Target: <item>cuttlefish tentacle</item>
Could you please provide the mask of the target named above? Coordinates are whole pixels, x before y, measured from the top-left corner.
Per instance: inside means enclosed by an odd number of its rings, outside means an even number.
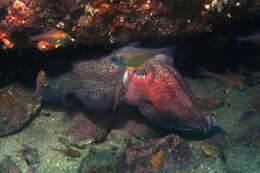
[[[126,85],[127,87],[128,80],[129,80],[128,76],[128,72],[130,71],[134,73],[135,75],[140,76],[146,76],[145,64],[143,64],[143,65],[139,67],[141,68],[134,68],[128,67],[124,75],[123,74],[123,79],[122,83],[121,83],[116,86],[114,95],[115,95],[113,107],[112,111],[113,110],[114,112],[116,108],[119,103],[120,103],[121,99],[121,95],[123,90]]]
[[[114,102],[112,110],[115,111],[115,110],[117,106],[120,102],[120,98],[122,98],[120,96],[123,88],[123,84],[118,84],[115,89],[115,95],[114,93],[115,97]]]
[[[126,86],[127,84],[129,79],[128,78],[128,70],[127,68],[123,76],[122,83],[117,84],[114,91],[114,102],[112,110],[115,111],[115,110],[117,106],[120,102],[121,96],[122,91],[125,85]]]

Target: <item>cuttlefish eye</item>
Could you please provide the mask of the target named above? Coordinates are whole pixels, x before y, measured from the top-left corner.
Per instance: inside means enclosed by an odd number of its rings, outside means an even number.
[[[113,62],[117,60],[117,56],[116,55],[112,55],[110,59],[112,60],[110,61],[114,61]]]

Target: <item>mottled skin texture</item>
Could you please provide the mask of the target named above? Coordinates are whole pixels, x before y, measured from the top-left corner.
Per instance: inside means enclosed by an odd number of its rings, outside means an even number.
[[[92,60],[81,61],[75,64],[74,65],[72,71],[53,79],[46,78],[47,87],[42,87],[39,93],[43,98],[45,100],[49,102],[62,103],[66,105],[77,104],[77,98],[87,109],[95,111],[103,111],[112,108],[114,101],[114,92],[117,85],[122,81],[122,77],[125,70],[125,68],[120,68],[116,66],[111,64],[110,60],[106,57],[103,58]]]
[[[211,125],[208,119],[210,120],[210,116],[206,112],[202,111],[197,108],[197,104],[190,90],[185,83],[175,68],[165,63],[168,57],[164,55],[158,55],[148,63],[145,68],[146,74],[145,76],[139,76],[135,71],[131,70],[128,71],[128,82],[125,86],[125,90],[124,97],[127,103],[138,106],[139,110],[145,117],[149,119],[154,123],[159,126],[166,129],[187,130],[191,130],[207,131]]]

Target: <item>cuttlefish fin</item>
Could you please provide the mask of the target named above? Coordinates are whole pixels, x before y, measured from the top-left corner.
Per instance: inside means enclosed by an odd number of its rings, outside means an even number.
[[[120,102],[120,97],[123,86],[123,84],[118,84],[115,89],[115,95],[113,109],[112,109],[114,112],[117,106]]]
[[[134,41],[136,42],[133,42],[127,45],[129,47],[139,47],[141,43],[138,41]]]

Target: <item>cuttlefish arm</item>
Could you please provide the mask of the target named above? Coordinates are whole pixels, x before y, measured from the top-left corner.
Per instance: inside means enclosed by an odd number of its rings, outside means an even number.
[[[128,69],[127,69],[124,74],[123,76],[123,80],[122,83],[117,84],[115,88],[114,95],[114,102],[112,110],[115,111],[115,110],[117,106],[120,102],[121,93],[123,88],[123,87],[127,85],[129,79],[128,76]]]
[[[36,95],[40,95],[40,92],[41,88],[45,86],[46,85],[48,84],[45,83],[46,75],[44,71],[40,71],[37,76],[36,81],[36,89],[35,93]]]
[[[184,114],[183,116],[176,113],[171,112],[169,113],[165,112],[163,113],[158,111],[151,103],[147,102],[140,102],[138,108],[141,113],[158,127],[161,128],[168,130],[172,130],[172,129],[176,130],[185,131],[204,131],[204,130],[209,128],[207,122],[205,126],[201,121],[201,119],[194,119],[187,117]],[[190,113],[195,115],[196,111],[195,110],[191,109]]]
[[[120,102],[121,98],[121,94],[124,87],[127,86],[128,80],[129,82],[128,73],[130,71],[135,71],[137,73],[143,73],[141,74],[145,73],[145,64],[142,65],[138,67],[127,67],[127,69],[123,76],[123,80],[122,83],[116,85],[114,93],[114,101],[112,110],[115,111],[115,110],[117,106]]]
[[[114,112],[117,106],[120,102],[120,96],[123,88],[123,84],[118,84],[115,89],[115,91],[114,96],[115,94],[114,98],[115,96],[114,100],[113,109],[112,109]]]

